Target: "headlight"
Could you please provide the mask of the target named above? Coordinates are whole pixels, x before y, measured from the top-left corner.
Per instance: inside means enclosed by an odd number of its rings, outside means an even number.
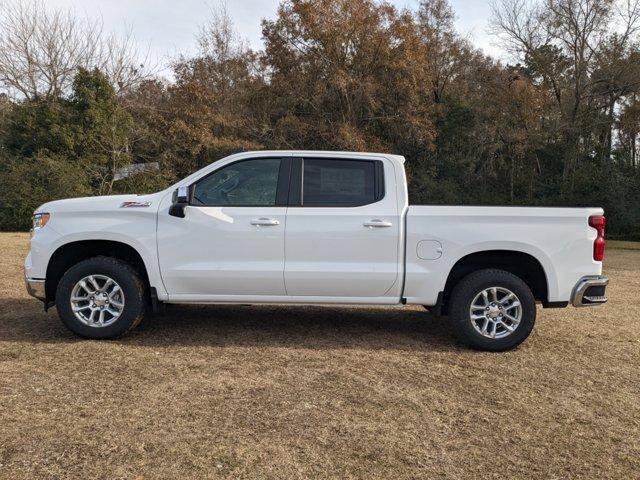
[[[41,228],[45,226],[48,222],[50,218],[50,214],[48,213],[35,213],[33,216],[33,230],[36,230]]]

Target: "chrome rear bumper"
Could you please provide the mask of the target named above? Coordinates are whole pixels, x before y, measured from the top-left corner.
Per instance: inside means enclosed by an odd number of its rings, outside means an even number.
[[[41,279],[29,278],[25,276],[25,283],[28,294],[40,300],[44,301],[46,300],[45,285],[45,279]]]
[[[578,307],[593,306],[606,303],[607,299],[605,295],[606,286],[608,285],[609,281],[607,277],[603,276],[587,276],[580,279],[574,288],[571,300],[573,306]]]

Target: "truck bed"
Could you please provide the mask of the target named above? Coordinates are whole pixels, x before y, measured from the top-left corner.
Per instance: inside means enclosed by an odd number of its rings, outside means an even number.
[[[549,302],[565,302],[569,300],[572,288],[582,276],[601,274],[602,263],[593,260],[593,243],[597,233],[588,224],[589,216],[603,214],[602,208],[510,207],[431,206],[413,205],[408,208],[406,222],[406,275],[404,295],[408,303],[436,304],[438,292],[443,291],[448,274],[456,263],[473,252],[480,250],[515,251],[530,255],[539,261],[547,276]]]

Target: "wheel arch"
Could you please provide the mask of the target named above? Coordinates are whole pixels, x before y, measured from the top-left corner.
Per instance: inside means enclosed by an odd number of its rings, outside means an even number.
[[[522,251],[503,249],[486,250],[470,253],[458,259],[449,272],[445,284],[441,300],[443,308],[446,309],[451,292],[458,282],[471,273],[478,270],[491,268],[504,270],[517,276],[523,280],[531,290],[536,300],[542,302],[546,307],[549,296],[549,277],[542,264],[537,258],[530,254]]]
[[[46,299],[55,300],[57,286],[64,273],[74,265],[86,259],[98,256],[106,256],[119,259],[131,265],[137,272],[147,288],[150,286],[149,273],[146,265],[140,253],[133,247],[127,243],[111,240],[79,240],[63,244],[57,248],[51,256],[47,265],[45,284]]]

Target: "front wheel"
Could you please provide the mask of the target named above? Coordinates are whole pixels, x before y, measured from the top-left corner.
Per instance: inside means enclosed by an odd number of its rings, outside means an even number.
[[[142,320],[145,309],[145,287],[137,272],[128,264],[115,258],[100,256],[82,261],[70,268],[62,277],[57,287],[56,302],[58,313],[63,323],[74,333],[85,338],[108,339],[119,337],[136,327]]]
[[[472,273],[461,280],[454,288],[452,292],[449,307],[450,318],[454,325],[454,332],[460,341],[475,349],[490,351],[502,351],[514,348],[527,338],[534,327],[536,316],[535,300],[530,289],[522,279],[506,271],[494,269],[484,269]]]

